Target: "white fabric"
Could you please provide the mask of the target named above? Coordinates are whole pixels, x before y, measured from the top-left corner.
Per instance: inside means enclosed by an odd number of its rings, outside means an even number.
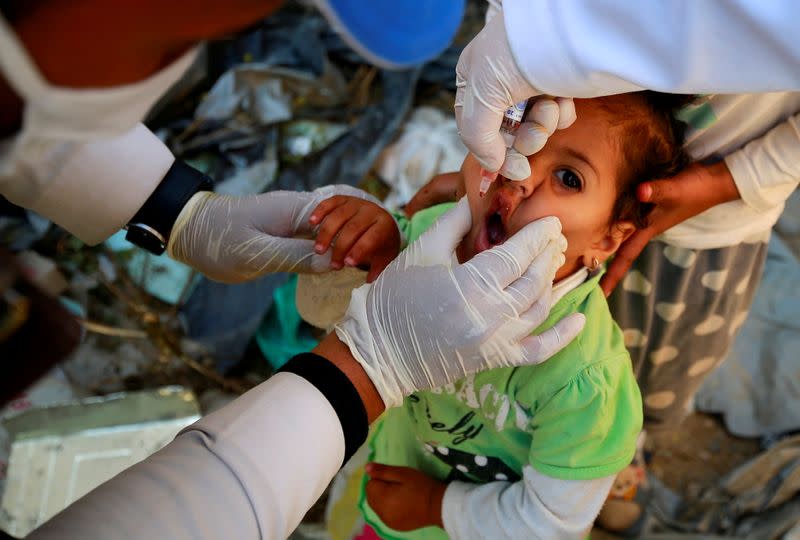
[[[39,212],[90,244],[98,243],[124,225],[141,206],[157,185],[174,160],[168,149],[139,122],[158,98],[181,76],[194,60],[197,51],[191,50],[158,73],[143,81],[125,86],[105,89],[75,89],[52,86],[44,79],[8,24],[0,16],[0,69],[4,78],[24,102],[23,127],[19,133],[0,142],[0,193],[16,204]]]
[[[688,0],[632,2],[628,0],[503,0],[503,9],[509,41],[519,67],[529,83],[541,93],[559,96],[591,97],[649,88],[655,90],[683,93],[715,93],[767,92],[800,89],[800,42],[797,38],[797,21],[800,17],[800,4],[795,0]]]
[[[687,135],[686,148],[695,160],[724,157],[740,193],[742,199],[714,207],[666,231],[658,239],[672,245],[694,249],[707,249],[723,247],[749,241],[761,241],[777,220],[783,210],[785,201],[797,187],[800,180],[800,113],[800,91],[762,94],[714,95],[702,107],[707,108],[708,120],[713,122],[709,127],[691,130]]]
[[[581,314],[571,315],[536,337],[529,333],[543,322],[549,312],[553,276],[562,263],[566,241],[560,233],[560,224],[556,218],[544,218],[528,225],[501,245],[480,253],[464,264],[458,264],[454,251],[471,226],[471,214],[465,197],[446,213],[391,263],[374,283],[354,289],[345,319],[336,325],[336,332],[373,382],[387,407],[399,405],[405,396],[417,390],[435,388],[483,369],[540,363],[567,345],[582,328],[585,320]]]
[[[590,273],[588,268],[584,267],[567,277],[554,284],[551,299],[551,306],[555,306],[557,302],[561,300],[564,296],[585,282]]]
[[[562,480],[546,476],[526,465],[523,469],[523,479],[517,482],[493,482],[481,485],[458,482],[451,482],[446,489],[442,506],[442,516],[445,530],[453,540],[503,539],[562,540],[583,538],[602,507],[614,481],[615,475],[593,480]]]
[[[152,539],[287,538],[339,469],[344,455],[344,439],[336,413],[324,396],[306,380],[293,374],[283,373],[271,378],[243,396],[187,428],[162,450],[122,473],[75,503],[34,533],[30,538],[131,538]]]

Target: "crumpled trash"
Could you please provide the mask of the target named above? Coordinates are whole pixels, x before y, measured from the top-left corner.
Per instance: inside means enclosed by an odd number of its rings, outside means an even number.
[[[222,181],[215,184],[214,191],[218,193],[237,196],[255,194],[265,191],[274,180],[277,175],[279,165],[277,147],[275,141],[275,131],[271,130],[267,136],[263,137],[263,144],[258,144],[259,148],[263,148],[263,157],[248,163],[247,159],[239,159],[230,152],[226,152],[224,145],[220,148],[234,164],[235,170],[232,175]]]
[[[27,250],[17,254],[17,261],[26,277],[35,285],[48,294],[54,297],[58,296],[66,290],[69,284],[54,261],[34,251]]]
[[[311,154],[321,150],[348,131],[348,126],[340,123],[310,120],[297,120],[283,125],[281,129],[281,139],[282,143],[281,154],[283,159],[288,162],[297,162]]]
[[[197,120],[222,120],[245,124],[267,125],[291,119],[295,109],[306,107],[332,107],[342,104],[346,99],[347,85],[340,71],[330,63],[326,63],[322,76],[318,77],[292,69],[255,63],[241,65],[233,68],[221,77],[198,107],[195,116]]]
[[[800,524],[800,435],[785,439],[726,475],[718,485],[707,490],[696,500],[677,506],[675,512],[663,512],[656,508],[656,513],[667,528],[682,533],[669,535],[655,534],[642,536],[649,539],[713,538],[717,535],[754,540],[780,540],[786,532]]]
[[[459,170],[468,151],[459,138],[456,122],[453,115],[446,115],[439,110],[431,107],[420,107],[414,110],[409,120],[402,128],[402,133],[397,141],[386,148],[379,157],[376,167],[378,174],[385,183],[391,186],[391,191],[383,203],[390,209],[397,209],[409,201],[419,189],[425,185],[434,175]]]
[[[382,71],[379,78],[382,85],[382,96],[380,101],[367,108],[352,128],[329,145],[324,151],[313,154],[293,167],[282,170],[275,182],[274,189],[302,190],[312,190],[328,184],[342,184],[357,185],[360,180],[364,178],[385,146],[392,141],[411,104],[419,74],[419,69],[404,71]]]

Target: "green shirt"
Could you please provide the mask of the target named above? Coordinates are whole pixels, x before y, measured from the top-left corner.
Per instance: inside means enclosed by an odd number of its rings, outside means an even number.
[[[495,369],[476,374],[434,391],[419,392],[408,397],[402,406],[388,411],[378,423],[370,440],[371,460],[381,463],[414,467],[440,480],[485,483],[498,480],[518,481],[525,465],[530,465],[542,474],[561,479],[587,480],[613,475],[629,464],[634,455],[637,437],[642,425],[642,401],[621,331],[612,319],[597,275],[566,294],[552,309],[548,318],[535,332],[543,331],[568,314],[579,312],[586,315],[587,325],[577,338],[546,362],[534,366]],[[384,526],[368,506],[362,492],[361,508],[367,520],[384,538],[447,538],[441,529],[431,527],[407,533],[393,531]],[[407,225],[400,223],[410,243],[446,209],[441,205],[416,214]]]

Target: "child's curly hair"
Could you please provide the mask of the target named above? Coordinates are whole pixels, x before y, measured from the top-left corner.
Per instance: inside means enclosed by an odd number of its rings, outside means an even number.
[[[682,148],[687,125],[675,117],[680,109],[693,101],[695,96],[661,93],[650,91],[642,91],[599,98],[602,102],[602,107],[612,119],[612,126],[620,128],[618,141],[623,159],[618,181],[619,193],[612,212],[610,223],[621,221],[630,221],[639,229],[647,227],[647,217],[654,205],[639,202],[637,195],[638,186],[645,181],[674,176],[690,162],[689,157]]]

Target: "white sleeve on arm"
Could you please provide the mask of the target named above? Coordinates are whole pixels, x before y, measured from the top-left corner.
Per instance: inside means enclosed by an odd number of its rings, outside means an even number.
[[[515,483],[499,482],[477,485],[454,481],[447,486],[442,506],[442,516],[446,532],[455,540],[527,538],[537,540],[559,540],[583,537],[600,511],[614,481],[615,475],[593,480],[562,480],[543,475],[530,466],[524,466],[523,479]]]
[[[726,93],[759,92],[800,89],[800,41],[796,37],[796,22],[800,17],[800,3],[795,0],[684,0],[632,2],[628,0],[503,0],[503,9],[510,45],[520,69],[532,85],[546,94],[564,96],[589,97],[632,91],[644,88],[676,93]]]
[[[726,156],[725,161],[733,177],[743,201],[756,211],[765,212],[777,206],[781,206],[797,187],[800,180],[800,113],[771,129],[763,136],[750,142],[742,148]]]
[[[279,373],[233,402],[189,427],[165,448],[124,472],[81,499],[32,534],[31,538],[135,538],[208,539],[217,538],[258,539],[282,539],[289,535],[341,466],[345,450],[345,442],[340,421],[332,405],[316,387],[294,373]]]
[[[142,206],[161,181],[175,159],[167,147],[141,123],[122,134],[89,142],[68,141],[43,137],[30,140],[23,135],[13,143],[11,154],[0,173],[0,193],[13,203],[35,211],[53,221],[90,245],[97,244],[124,226]]]

